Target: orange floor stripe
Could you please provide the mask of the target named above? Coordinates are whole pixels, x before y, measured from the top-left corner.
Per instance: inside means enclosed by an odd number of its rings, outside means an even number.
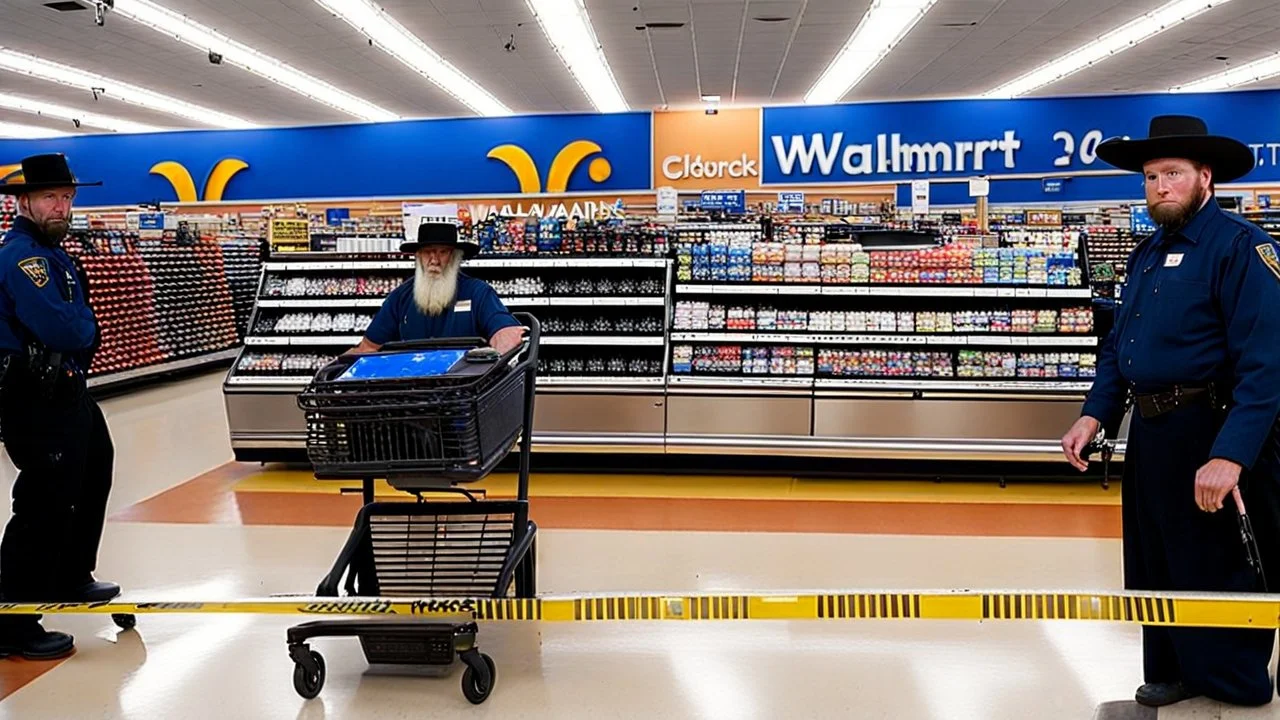
[[[793,532],[880,534],[1119,538],[1120,534],[1120,508],[1113,505],[1020,504],[796,500],[618,497],[532,497],[531,515],[541,528],[658,531]],[[356,495],[263,491],[235,492],[237,482],[258,470],[254,465],[230,463],[115,514],[113,520],[143,522],[350,527],[362,500]]]
[[[20,658],[8,658],[0,661],[0,701],[8,697],[45,674],[53,670],[69,658],[49,661],[31,661]]]

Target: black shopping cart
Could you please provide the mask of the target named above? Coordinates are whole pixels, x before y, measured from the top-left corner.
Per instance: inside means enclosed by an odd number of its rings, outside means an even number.
[[[316,595],[362,597],[533,598],[536,592],[536,525],[529,519],[528,496],[533,410],[540,325],[531,314],[514,314],[527,328],[525,344],[501,356],[476,338],[386,344],[376,353],[341,357],[320,371],[297,399],[308,425],[308,453],[319,479],[361,479],[364,502],[351,533],[329,574],[320,582]],[[287,637],[297,693],[308,699],[317,697],[325,681],[324,659],[306,643],[312,638],[331,636],[358,637],[369,664],[450,665],[459,656],[466,666],[461,685],[466,699],[477,704],[488,698],[497,677],[493,659],[477,650],[475,621],[444,622],[421,619],[356,620],[317,620],[289,628]],[[482,500],[461,485],[485,478],[519,442],[518,485],[515,500]],[[374,478],[385,478],[392,487],[416,496],[416,501],[374,502]],[[442,491],[462,495],[459,501],[426,500],[423,494]]]

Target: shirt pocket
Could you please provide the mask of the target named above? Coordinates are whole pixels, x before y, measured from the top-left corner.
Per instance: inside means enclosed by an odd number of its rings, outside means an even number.
[[[1201,336],[1215,328],[1216,317],[1212,301],[1209,284],[1203,281],[1176,279],[1165,279],[1160,283],[1157,298],[1159,324],[1158,333],[1163,338],[1179,341]]]

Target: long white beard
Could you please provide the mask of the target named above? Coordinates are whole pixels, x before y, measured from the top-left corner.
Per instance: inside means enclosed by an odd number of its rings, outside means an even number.
[[[421,261],[416,262],[414,289],[415,303],[422,312],[431,316],[438,316],[452,304],[456,293],[460,261],[459,255],[455,255],[440,275],[433,275],[427,271]]]

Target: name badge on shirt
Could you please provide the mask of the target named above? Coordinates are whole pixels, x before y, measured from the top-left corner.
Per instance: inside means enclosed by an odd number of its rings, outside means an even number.
[[[1164,267],[1179,267],[1183,259],[1183,253],[1171,253],[1166,256],[1165,260]]]
[[[456,303],[454,308],[455,312],[470,312],[472,307],[472,300],[461,300]]]

